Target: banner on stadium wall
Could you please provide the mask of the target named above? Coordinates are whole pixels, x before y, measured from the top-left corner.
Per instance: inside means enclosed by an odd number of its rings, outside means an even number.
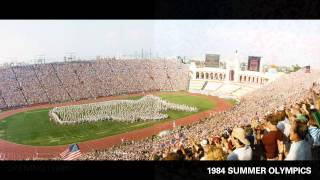
[[[220,62],[220,55],[216,54],[206,54],[205,65],[207,67],[212,67],[219,68]]]
[[[251,71],[255,71],[259,72],[260,70],[260,65],[261,57],[255,56],[249,56],[248,61],[248,70]]]

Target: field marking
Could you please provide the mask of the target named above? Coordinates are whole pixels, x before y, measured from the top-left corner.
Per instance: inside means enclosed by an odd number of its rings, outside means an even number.
[[[41,112],[45,111],[49,111],[49,109],[42,109],[38,110],[32,111],[27,111],[23,113],[28,113],[29,114]]]
[[[49,142],[56,142],[61,141],[61,138],[56,138],[52,139],[49,139]]]
[[[108,132],[106,131],[101,131],[99,132],[94,133],[96,134],[102,134]]]
[[[4,137],[5,135],[5,130],[0,130],[0,137]]]

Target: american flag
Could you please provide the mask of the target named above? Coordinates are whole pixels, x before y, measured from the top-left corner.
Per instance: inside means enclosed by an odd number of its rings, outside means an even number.
[[[81,152],[79,146],[76,144],[71,144],[67,149],[60,154],[60,157],[64,160],[74,160],[80,157],[81,156]]]

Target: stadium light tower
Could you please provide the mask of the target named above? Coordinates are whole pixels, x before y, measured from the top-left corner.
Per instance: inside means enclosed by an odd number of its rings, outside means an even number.
[[[136,50],[134,53],[135,59],[138,59],[138,52]]]
[[[235,55],[234,70],[233,68],[234,75],[233,73],[234,78],[233,78],[235,82],[239,82],[239,78],[240,66],[240,62],[238,50],[236,50]]]
[[[143,59],[143,49],[142,47],[141,55],[141,59]]]
[[[149,58],[152,59],[151,47],[149,50]]]
[[[76,53],[72,52],[68,52],[70,53],[65,53],[70,56],[66,56],[65,61],[70,61],[74,60],[75,55],[74,54]]]

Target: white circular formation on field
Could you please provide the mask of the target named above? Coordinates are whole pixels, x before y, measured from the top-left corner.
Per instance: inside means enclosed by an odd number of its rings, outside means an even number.
[[[49,111],[49,118],[61,124],[71,124],[85,122],[91,122],[103,120],[112,120],[122,122],[134,122],[140,120],[160,120],[168,118],[168,115],[162,113],[171,110],[190,112],[197,112],[198,110],[196,107],[188,106],[187,105],[171,103],[164,100],[159,97],[151,95],[147,95],[138,100],[115,100],[88,104],[67,106],[61,107],[56,107]]]

